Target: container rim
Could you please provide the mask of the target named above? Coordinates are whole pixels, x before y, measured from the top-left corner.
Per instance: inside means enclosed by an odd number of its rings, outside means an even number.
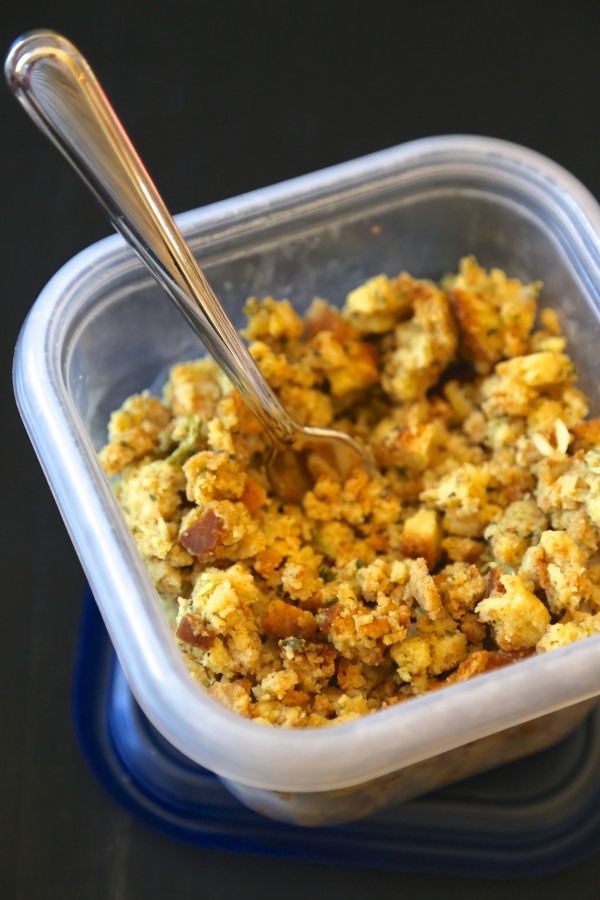
[[[186,671],[166,622],[145,601],[155,593],[140,556],[126,555],[131,540],[122,517],[106,517],[117,505],[67,390],[61,367],[57,324],[72,314],[74,300],[107,272],[144,268],[117,234],[92,245],[72,258],[45,286],[23,325],[14,356],[14,387],[18,408],[64,519],[136,699],[152,723],[184,754],[224,778],[262,789],[301,792],[340,789],[379,777],[460,745],[600,694],[600,635],[461,684],[332,728],[289,730],[258,725],[230,711],[199,690]],[[499,139],[465,135],[451,135],[420,139],[178,215],[175,220],[194,245],[206,247],[218,236],[272,222],[300,205],[305,209],[342,190],[360,191],[410,172],[454,166],[502,174],[518,185],[541,189],[561,216],[569,221],[578,240],[577,251],[592,284],[600,284],[600,206],[575,177],[539,153]],[[543,684],[547,699],[533,710],[528,702],[528,684]],[[97,492],[74,491],[72,487],[91,478]],[[117,586],[111,578],[114,558],[122,560]],[[131,645],[124,647],[121,635],[130,634]]]

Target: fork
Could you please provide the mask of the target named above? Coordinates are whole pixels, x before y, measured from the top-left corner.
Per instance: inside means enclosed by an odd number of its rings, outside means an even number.
[[[92,70],[77,48],[63,36],[50,30],[34,30],[17,39],[10,48],[4,68],[9,87],[41,131],[55,144],[105,209],[114,227],[121,233],[192,327],[271,439],[272,450],[267,461],[268,474],[276,493],[298,499],[307,485],[306,473],[295,454],[309,447],[333,463],[343,477],[357,463],[374,475],[374,465],[365,447],[349,435],[336,429],[300,425],[284,408],[260,372],[247,347],[226,314],[148,174]]]

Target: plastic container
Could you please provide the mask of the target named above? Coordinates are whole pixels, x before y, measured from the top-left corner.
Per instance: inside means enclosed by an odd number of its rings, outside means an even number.
[[[114,236],[79,254],[54,277],[36,302],[20,336],[15,365],[15,388],[20,410],[74,542],[129,684],[146,716],[175,748],[219,777],[246,804],[278,818],[310,824],[353,818],[554,742],[581,720],[588,708],[580,703],[600,693],[600,635],[351,722],[321,730],[270,729],[237,716],[210,698],[189,678],[157,597],[95,454],[104,441],[108,414],[129,394],[156,382],[173,361],[203,355],[202,346],[121,240]],[[573,176],[534,152],[495,140],[455,136],[418,141],[181,216],[179,222],[230,317],[241,324],[243,303],[249,295],[287,297],[302,311],[316,294],[341,303],[347,291],[374,273],[407,270],[416,276],[438,277],[455,267],[460,256],[473,252],[483,265],[504,267],[512,276],[545,281],[544,302],[559,311],[594,412],[598,413],[600,310],[600,208]]]

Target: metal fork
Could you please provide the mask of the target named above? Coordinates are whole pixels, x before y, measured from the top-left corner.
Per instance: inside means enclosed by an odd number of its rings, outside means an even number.
[[[23,35],[12,44],[4,68],[9,87],[44,134],[55,144],[104,207],[112,223],[133,248],[197,334],[272,440],[273,449],[268,467],[273,487],[281,494],[301,493],[302,481],[293,465],[288,472],[290,450],[297,451],[307,447],[321,452],[345,472],[358,463],[373,473],[373,462],[363,446],[347,434],[330,428],[302,426],[281,406],[219,302],[164,203],[86,60],[72,43],[54,31],[36,30]]]

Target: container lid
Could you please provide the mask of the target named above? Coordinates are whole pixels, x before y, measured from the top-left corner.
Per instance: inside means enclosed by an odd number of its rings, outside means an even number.
[[[198,766],[169,744],[145,717],[129,689],[92,596],[87,595],[84,604],[74,684],[74,718],[83,753],[100,782],[127,809],[170,836],[213,849],[332,863],[420,872],[505,877],[544,874],[573,864],[600,849],[600,706],[570,736],[552,748],[345,826],[307,828],[274,822],[245,807],[226,790],[214,774]]]

